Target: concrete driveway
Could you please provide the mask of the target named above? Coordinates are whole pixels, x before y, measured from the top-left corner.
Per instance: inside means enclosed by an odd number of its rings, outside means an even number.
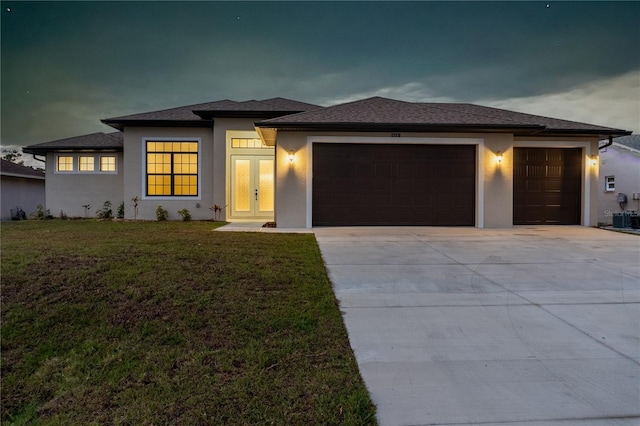
[[[366,227],[362,228],[318,228],[314,230],[340,305],[359,367],[376,406],[381,425],[517,424],[522,425],[640,425],[640,237],[584,227],[518,227],[511,229]]]

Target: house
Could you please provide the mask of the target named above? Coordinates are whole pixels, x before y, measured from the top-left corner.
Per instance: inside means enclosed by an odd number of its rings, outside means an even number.
[[[115,206],[124,200],[127,217],[133,217],[132,198],[138,197],[138,218],[154,220],[156,207],[163,206],[175,220],[178,210],[188,209],[194,219],[212,219],[212,205],[225,207],[220,218],[229,221],[276,221],[278,228],[307,228],[332,225],[408,225],[506,227],[516,225],[563,224],[595,225],[597,221],[598,175],[597,160],[599,139],[627,135],[628,131],[468,104],[444,103],[418,103],[375,97],[326,107],[280,98],[240,102],[225,100],[102,120],[120,133],[97,134],[29,146],[23,151],[46,156],[47,165],[47,207],[82,216],[82,206],[111,200]],[[103,157],[108,157],[108,168],[102,171]]]
[[[0,169],[1,217],[1,221],[10,220],[15,217],[19,217],[21,211],[26,216],[37,211],[38,204],[44,206],[45,202],[45,174],[41,171],[5,160],[1,159]]]
[[[600,170],[598,186],[598,200],[599,204],[598,217],[598,222],[607,225],[611,225],[613,214],[629,211],[640,212],[640,135],[631,135],[614,138],[610,145],[604,141],[600,141]]]

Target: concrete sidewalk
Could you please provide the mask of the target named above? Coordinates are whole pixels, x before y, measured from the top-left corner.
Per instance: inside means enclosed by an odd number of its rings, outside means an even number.
[[[277,233],[312,233],[312,229],[300,228],[282,228],[262,227],[266,222],[254,222],[245,221],[241,222],[232,222],[215,229],[216,231],[225,232],[254,232]]]
[[[565,425],[639,425],[640,417],[640,237],[584,227],[521,227],[497,230],[466,228],[364,228],[314,228],[315,234],[334,286],[361,373],[377,407],[380,425],[472,424]]]

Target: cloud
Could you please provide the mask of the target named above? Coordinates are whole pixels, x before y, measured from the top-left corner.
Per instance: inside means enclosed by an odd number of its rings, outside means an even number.
[[[619,76],[595,81],[556,93],[525,97],[508,98],[503,100],[479,99],[474,102],[484,105],[539,115],[548,116],[633,131],[640,134],[640,69]]]
[[[527,113],[629,130],[640,133],[640,69],[622,75],[593,81],[554,93],[522,97],[509,97],[500,99],[457,93],[451,96],[441,96],[441,90],[432,90],[433,83],[440,87],[445,83],[430,79],[430,83],[418,82],[409,82],[394,86],[389,86],[363,91],[351,93],[345,96],[328,98],[323,104],[328,106],[370,97],[378,96],[414,102],[466,102]],[[455,80],[447,80],[446,85],[453,85]]]
[[[411,82],[396,86],[389,86],[351,94],[346,96],[330,98],[324,104],[328,106],[377,96],[413,102],[453,102],[453,98],[442,96],[438,96],[431,90],[422,83],[416,82]]]

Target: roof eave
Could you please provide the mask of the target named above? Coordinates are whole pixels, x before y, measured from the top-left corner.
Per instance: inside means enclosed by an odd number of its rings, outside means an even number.
[[[104,119],[101,122],[122,132],[126,126],[147,127],[210,127],[213,125],[213,121],[209,120],[154,120],[124,119],[120,120]]]
[[[6,172],[1,172],[0,174],[3,176],[11,177],[24,178],[28,179],[45,180],[45,176],[43,173],[41,176],[35,175],[25,174]]]
[[[203,119],[210,120],[216,117],[225,118],[257,118],[270,119],[295,114],[304,111],[275,111],[271,110],[267,111],[249,111],[227,110],[194,110],[193,113]]]
[[[368,131],[409,132],[470,132],[493,133],[538,132],[544,130],[544,126],[531,125],[515,126],[478,125],[450,124],[424,124],[402,123],[264,123],[258,122],[254,123],[256,128],[282,130],[294,130],[298,131],[311,130],[336,131],[360,131],[364,132]]]
[[[49,152],[123,152],[123,147],[103,147],[87,146],[79,147],[59,146],[39,147],[35,147],[27,146],[22,149],[24,153],[36,155],[44,155]]]
[[[610,136],[614,137],[631,135],[633,132],[619,129],[545,129],[542,131],[537,133],[536,135],[545,136],[556,136],[560,137],[565,136],[587,136],[592,137],[607,138]],[[517,133],[514,135],[518,136],[529,135]]]

